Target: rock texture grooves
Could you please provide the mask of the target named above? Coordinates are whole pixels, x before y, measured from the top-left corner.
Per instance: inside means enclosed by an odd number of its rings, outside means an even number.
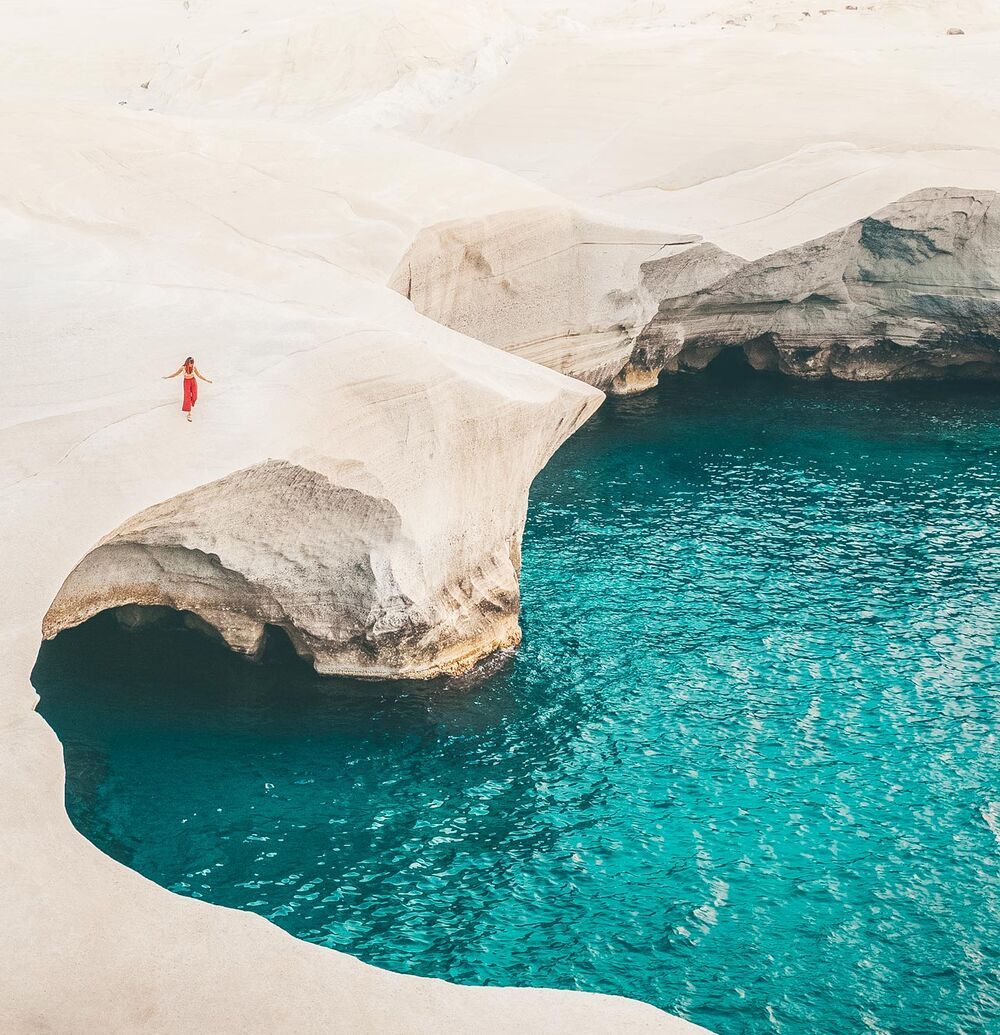
[[[645,312],[657,312],[657,301],[662,306],[666,300],[696,292],[716,281],[721,277],[746,265],[746,260],[724,251],[713,244],[702,244],[667,257],[643,263],[641,269],[640,295],[645,300]],[[615,377],[611,387],[612,394],[621,395],[637,394],[655,386],[662,371],[669,363],[679,339],[673,329],[651,320],[636,336],[625,364]]]
[[[945,188],[917,191],[865,218],[818,239],[742,265],[701,290],[664,300],[640,339],[667,371],[702,369],[725,348],[741,347],[752,367],[805,378],[833,377],[857,381],[953,377],[994,378],[1000,376],[1000,214],[994,192]]]
[[[410,299],[419,312],[482,341],[577,378],[603,390],[615,391],[615,381],[629,362],[636,333],[656,311],[656,301],[641,290],[640,265],[663,255],[664,249],[697,241],[696,236],[672,235],[597,220],[566,204],[502,212],[481,218],[436,224],[421,231],[390,280],[390,286]]]
[[[403,589],[394,567],[394,552],[408,552],[399,513],[389,501],[334,484],[322,474],[283,461],[272,461],[243,470],[143,511],[103,540],[72,572],[45,619],[46,637],[110,608],[123,608],[122,619],[131,626],[144,618],[133,605],[187,611],[216,631],[235,650],[255,656],[262,647],[268,625],[284,629],[297,651],[320,671],[366,675],[432,674],[459,669],[488,651],[518,642],[516,536],[453,585],[420,586],[425,592],[416,600]]]

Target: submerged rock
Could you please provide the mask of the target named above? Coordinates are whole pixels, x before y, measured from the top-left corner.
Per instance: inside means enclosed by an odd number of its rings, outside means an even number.
[[[436,224],[421,231],[390,280],[390,286],[410,299],[420,313],[475,338],[574,377],[603,390],[611,390],[631,358],[637,330],[646,324],[655,311],[657,300],[641,289],[642,265],[661,256],[665,248],[693,243],[698,237],[666,234],[597,220],[568,205],[506,211],[481,218]]]
[[[751,367],[805,378],[832,377],[854,380],[962,377],[1000,378],[1000,215],[994,192],[943,188],[918,191],[839,231],[739,266],[698,291],[662,299],[656,315],[639,336],[647,352],[668,371],[703,369],[728,347],[742,348]]]

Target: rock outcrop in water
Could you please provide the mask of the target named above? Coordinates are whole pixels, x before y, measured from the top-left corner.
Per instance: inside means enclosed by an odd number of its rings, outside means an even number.
[[[653,366],[659,361],[665,371],[702,370],[726,348],[742,348],[752,368],[806,378],[832,377],[856,381],[957,377],[1000,377],[1000,213],[994,192],[943,188],[918,191],[841,230],[734,268],[710,285],[685,295],[666,297],[640,338]]]
[[[569,206],[544,206],[434,225],[421,231],[390,280],[390,286],[410,299],[420,313],[482,341],[567,374],[607,391],[627,390],[627,379],[621,376],[630,359],[636,333],[655,313],[657,300],[641,290],[641,265],[660,256],[666,249],[698,240],[690,235],[667,235],[596,220]]]
[[[644,299],[646,312],[657,312],[657,303],[662,306],[666,300],[694,293],[717,281],[721,276],[746,266],[746,260],[725,251],[712,244],[700,244],[676,254],[644,263],[641,267],[640,295]],[[667,365],[679,340],[676,334],[650,320],[635,336],[627,361],[615,378],[611,388],[612,393],[618,395],[636,394],[656,386],[660,374]]]
[[[70,575],[45,620],[45,636],[115,607],[126,625],[142,624],[166,607],[195,617],[198,628],[215,630],[233,650],[255,656],[263,649],[267,627],[284,629],[298,653],[322,672],[362,676],[430,674],[463,669],[483,655],[518,642],[518,529],[499,550],[485,555],[476,571],[456,572],[454,583],[431,586],[420,580],[403,587],[403,570],[420,566],[416,548],[405,539],[401,515],[389,500],[339,485],[317,472],[282,461],[270,461],[235,473],[143,511],[103,540]]]

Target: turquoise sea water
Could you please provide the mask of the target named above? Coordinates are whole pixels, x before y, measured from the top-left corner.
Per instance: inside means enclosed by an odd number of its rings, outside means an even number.
[[[187,632],[125,634],[101,619],[43,648],[35,674],[41,709],[66,746],[68,812],[79,829],[106,852],[175,892],[259,912],[292,933],[393,969],[475,983],[548,985],[625,994],[655,1003],[723,1033],[975,1033],[1000,1031],[1000,394],[971,386],[853,386],[689,379],[602,410],[536,480],[523,552],[523,647],[489,679],[426,688],[323,681],[280,660],[255,668]]]

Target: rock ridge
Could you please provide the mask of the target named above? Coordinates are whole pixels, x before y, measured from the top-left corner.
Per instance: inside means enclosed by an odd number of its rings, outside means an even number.
[[[803,378],[834,378],[859,381],[881,380],[1000,377],[1000,227],[995,192],[932,187],[908,195],[871,215],[815,240],[740,265],[698,291],[664,298],[640,338],[668,372],[703,369],[726,348],[741,348],[752,368]]]

